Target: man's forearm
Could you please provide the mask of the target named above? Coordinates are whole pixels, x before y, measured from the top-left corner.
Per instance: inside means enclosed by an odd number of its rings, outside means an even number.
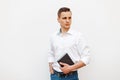
[[[74,64],[74,65],[71,66],[71,70],[73,71],[78,69],[86,65],[86,64],[81,61],[79,61],[79,62]]]

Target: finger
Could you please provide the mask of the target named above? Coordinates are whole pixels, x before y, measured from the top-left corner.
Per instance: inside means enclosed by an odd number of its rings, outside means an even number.
[[[53,74],[54,74],[54,70],[51,70],[50,73]]]
[[[60,62],[60,64],[64,66],[68,64]]]

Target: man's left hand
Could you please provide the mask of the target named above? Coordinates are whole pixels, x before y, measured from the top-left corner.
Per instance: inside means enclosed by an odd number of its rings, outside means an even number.
[[[59,62],[61,63],[59,64],[64,66],[60,68],[63,72],[65,74],[69,73],[70,71],[71,73],[71,66],[65,63]]]

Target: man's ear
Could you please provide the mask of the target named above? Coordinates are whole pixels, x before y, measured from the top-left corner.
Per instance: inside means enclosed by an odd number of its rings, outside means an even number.
[[[58,22],[60,22],[59,16],[57,19]]]

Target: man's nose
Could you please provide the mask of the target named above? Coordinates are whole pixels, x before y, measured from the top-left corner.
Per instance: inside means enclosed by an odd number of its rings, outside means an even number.
[[[69,22],[71,20],[67,19],[66,18],[66,22]]]

